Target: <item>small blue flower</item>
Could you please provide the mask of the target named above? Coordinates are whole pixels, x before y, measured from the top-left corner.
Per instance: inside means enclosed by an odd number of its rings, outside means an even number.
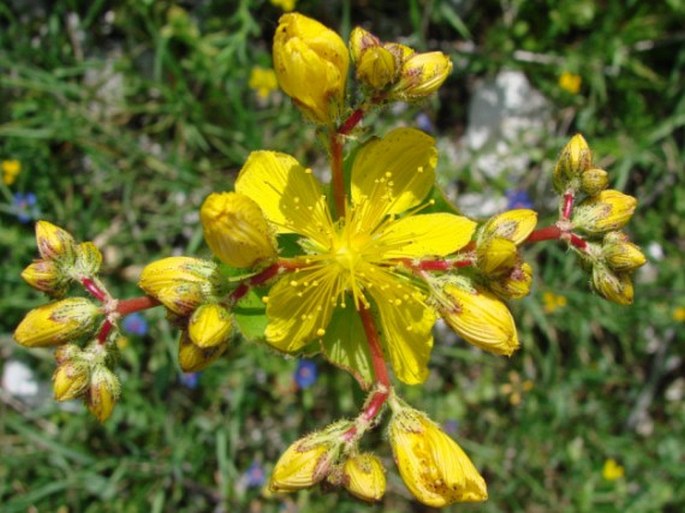
[[[533,208],[533,204],[531,199],[526,191],[519,189],[511,189],[505,192],[508,202],[507,209],[529,209]]]
[[[431,134],[435,132],[435,128],[429,116],[425,112],[421,112],[416,116],[415,121],[419,129],[423,131]]]
[[[250,466],[245,472],[243,477],[245,481],[245,486],[249,488],[257,488],[263,486],[265,482],[265,473],[263,468],[257,461],[253,461],[253,462]]]
[[[459,427],[459,423],[457,420],[453,419],[447,419],[443,424],[443,428],[445,432],[451,435],[453,435],[457,434]]]
[[[196,389],[199,385],[199,380],[202,372],[192,372],[190,373],[182,373],[179,377],[179,382],[185,387],[192,390]]]
[[[306,359],[299,360],[297,368],[294,374],[294,379],[297,385],[301,389],[305,389],[313,385],[316,381],[318,376],[318,372],[316,364],[314,361]]]
[[[13,196],[13,204],[12,209],[18,220],[22,223],[27,223],[38,218],[40,214],[37,204],[37,199],[35,194],[30,192],[25,194],[17,191]]]
[[[122,323],[123,330],[130,334],[142,336],[148,333],[148,325],[147,321],[144,316],[137,312],[127,315],[124,319]]]

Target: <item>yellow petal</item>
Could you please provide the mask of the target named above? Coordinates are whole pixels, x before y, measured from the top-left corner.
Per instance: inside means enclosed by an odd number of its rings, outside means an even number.
[[[535,211],[526,209],[515,209],[504,212],[493,217],[484,225],[480,236],[481,240],[492,237],[501,237],[511,241],[518,245],[525,241],[534,229],[537,223],[537,214]]]
[[[296,233],[307,236],[325,247],[330,243],[330,235],[333,229],[326,201],[318,182],[310,170],[300,165],[295,158],[283,153],[268,151],[257,151],[250,154],[235,183],[235,191],[251,198],[261,209],[268,221],[274,224],[280,233]]]
[[[368,280],[368,289],[375,302],[380,314],[380,321],[385,347],[397,378],[406,384],[416,384],[424,382],[428,375],[428,364],[433,344],[433,338],[431,332],[435,317],[431,309],[424,304],[420,292],[416,287],[385,271],[375,268],[375,272],[364,272]]]
[[[437,153],[433,138],[418,130],[410,128],[397,128],[381,139],[374,139],[366,143],[358,153],[353,164],[351,190],[353,204],[358,211],[359,221],[362,226],[376,227],[386,215],[401,213],[419,204],[426,198],[434,183],[434,169],[437,162]]]
[[[383,258],[408,258],[430,256],[445,256],[458,250],[469,242],[477,224],[464,217],[446,213],[434,213],[406,217],[389,224],[388,228],[379,236],[378,241],[379,246],[389,248],[383,252]]]
[[[331,266],[303,271],[286,276],[274,285],[269,293],[266,313],[269,321],[265,334],[267,342],[279,350],[286,352],[296,352],[317,336],[322,337],[330,321],[337,299],[339,287],[338,282],[339,276]]]

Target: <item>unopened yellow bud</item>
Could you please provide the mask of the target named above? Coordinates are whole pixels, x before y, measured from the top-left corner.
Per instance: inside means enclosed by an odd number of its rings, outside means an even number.
[[[633,302],[634,292],[632,281],[629,273],[625,272],[614,272],[602,265],[594,265],[592,273],[592,284],[594,289],[604,298],[614,303],[624,305],[628,305]]]
[[[308,119],[319,124],[331,124],[339,117],[344,106],[344,97],[349,64],[348,49],[340,36],[317,21],[297,13],[290,13],[281,16],[274,38],[273,49],[274,68],[281,88],[290,96]]]
[[[56,361],[59,366],[73,359],[82,358],[83,351],[78,345],[71,343],[67,343],[56,348],[54,355]]]
[[[611,269],[618,272],[632,272],[646,263],[646,258],[638,246],[630,242],[627,236],[620,232],[610,232],[604,238],[602,246],[602,254]]]
[[[91,277],[99,272],[102,262],[102,255],[99,249],[91,242],[84,242],[76,246],[75,253],[74,273],[80,277]]]
[[[450,303],[440,305],[441,314],[449,326],[457,333],[468,342],[492,353],[510,356],[519,346],[518,338],[514,320],[507,306],[492,293],[484,289],[457,283],[447,283],[443,289]]]
[[[189,336],[192,342],[199,347],[204,348],[210,348],[227,342],[230,335],[232,324],[230,313],[221,305],[214,303],[208,303],[200,306],[194,311],[189,320],[188,329]]]
[[[494,216],[487,221],[481,230],[478,238],[481,242],[494,237],[500,237],[514,242],[514,244],[519,245],[526,240],[535,228],[537,221],[537,214],[535,211],[526,209],[513,209]]]
[[[350,493],[359,499],[369,502],[376,502],[382,499],[386,489],[386,481],[385,472],[379,458],[371,453],[365,453],[352,456],[345,461],[342,467],[342,484]]]
[[[556,164],[553,175],[553,183],[555,188],[560,194],[565,192],[569,189],[577,189],[580,185],[581,175],[592,166],[592,155],[589,147],[582,135],[578,134],[571,138],[571,139],[562,150]]]
[[[359,81],[370,89],[377,91],[384,89],[388,85],[393,83],[398,75],[397,61],[392,52],[383,46],[378,38],[360,27],[356,27],[350,37],[350,50],[356,66],[356,76]]]
[[[53,375],[53,388],[55,399],[59,401],[64,401],[74,399],[82,395],[87,389],[90,383],[90,366],[86,360],[82,359],[76,358],[62,364],[57,367]]]
[[[53,297],[60,297],[64,295],[68,282],[67,276],[62,271],[60,266],[53,260],[37,260],[28,266],[22,271],[21,276],[29,285],[36,289],[46,293]]]
[[[208,196],[201,207],[200,216],[204,231],[205,239],[213,253],[224,262],[233,267],[245,268],[253,266],[261,261],[272,259],[277,254],[273,238],[270,232],[268,224],[261,209],[254,200],[242,194],[233,192],[213,193]]]
[[[390,97],[397,100],[408,101],[420,100],[435,92],[444,82],[452,69],[452,63],[449,57],[443,53],[437,52],[416,53],[405,60],[400,70],[399,80],[392,90]]]
[[[488,285],[492,290],[502,298],[511,299],[520,299],[528,295],[531,289],[533,275],[531,266],[523,261],[518,265],[514,266],[508,274],[489,281]]]
[[[198,346],[193,343],[187,331],[183,331],[180,336],[178,358],[181,369],[185,372],[197,372],[203,370],[220,357],[224,353],[228,346],[228,342],[224,342],[214,346],[203,348]]]
[[[340,421],[326,427],[324,430],[315,432],[300,439],[292,444],[279,459],[274,468],[269,485],[270,490],[277,493],[294,491],[312,486],[318,483],[327,477],[339,455],[343,444],[342,434],[353,426],[350,421]]]
[[[517,245],[513,241],[500,237],[495,236],[487,239],[477,247],[477,264],[479,269],[485,274],[491,276],[503,273],[509,271],[517,263],[518,257]]]
[[[109,418],[120,395],[120,382],[116,375],[103,364],[94,368],[91,375],[90,386],[85,396],[85,401],[88,408],[93,415],[102,423]]]
[[[39,252],[42,258],[48,260],[59,260],[65,262],[73,260],[76,246],[75,242],[71,234],[65,230],[47,221],[39,220],[35,226],[37,244]]]
[[[404,483],[413,495],[422,503],[432,507],[441,507],[457,502],[479,502],[487,499],[486,483],[469,458],[455,441],[447,435],[423,413],[410,408],[402,408],[394,413],[389,425],[389,438],[395,460]]]
[[[171,311],[182,316],[188,315],[201,304],[218,301],[227,290],[227,283],[220,273],[217,264],[211,261],[190,257],[179,256],[165,258],[148,264],[142,271],[139,282],[141,289],[158,300]]]
[[[583,172],[581,176],[581,191],[590,196],[594,196],[608,187],[608,174],[605,170],[597,168],[590,168]]]
[[[43,347],[59,345],[84,336],[92,332],[98,318],[102,313],[100,307],[85,298],[67,298],[44,305],[30,311],[19,324],[14,333],[15,340],[21,345],[28,347]]]
[[[586,199],[576,206],[573,212],[572,222],[575,227],[588,233],[595,235],[620,229],[627,224],[633,214],[638,201],[633,197],[614,190],[608,189]]]

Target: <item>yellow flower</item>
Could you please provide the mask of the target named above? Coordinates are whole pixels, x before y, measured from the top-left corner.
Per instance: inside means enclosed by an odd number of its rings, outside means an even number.
[[[633,214],[638,201],[633,197],[614,190],[608,189],[584,200],[574,209],[572,220],[574,227],[593,235],[601,234],[606,232],[618,230],[627,224]]]
[[[581,181],[580,185],[583,193],[593,196],[605,189],[608,185],[608,172],[599,168],[591,168],[582,172],[581,177]]]
[[[559,87],[573,95],[577,94],[580,90],[582,79],[580,75],[575,74],[565,71],[559,76],[558,83]]]
[[[293,11],[296,5],[297,0],[270,0],[271,4],[282,9],[283,11],[288,12]]]
[[[618,464],[617,461],[612,458],[608,458],[604,463],[602,471],[602,475],[605,480],[610,481],[614,481],[624,477],[624,467]]]
[[[397,377],[405,383],[421,383],[427,376],[427,365],[433,341],[431,331],[435,314],[426,303],[422,289],[398,267],[398,260],[447,255],[457,251],[470,241],[476,223],[463,217],[445,213],[415,214],[432,188],[437,157],[433,139],[419,130],[400,128],[367,143],[357,153],[351,172],[351,201],[342,220],[333,222],[322,188],[310,170],[303,167],[292,157],[281,153],[262,151],[251,153],[235,184],[236,191],[253,199],[279,233],[298,233],[305,255],[292,259],[299,271],[282,277],[273,287],[268,295],[266,341],[281,351],[296,352],[314,339],[323,336],[335,307],[369,308],[373,305],[380,318],[382,340]]]
[[[424,414],[411,408],[403,408],[394,413],[389,425],[389,437],[394,457],[404,483],[415,497],[422,503],[432,507],[442,507],[455,502],[479,502],[488,499],[485,481],[468,457],[455,441],[446,434]]]
[[[321,430],[310,434],[294,442],[280,457],[273,470],[268,489],[273,492],[290,492],[309,487],[320,482],[327,477],[332,470],[341,450],[343,444],[341,435],[352,426],[351,422],[342,420],[334,423]]]
[[[513,318],[507,306],[493,294],[487,290],[469,283],[455,282],[447,282],[444,286],[444,296],[438,296],[440,312],[444,319],[451,328],[469,343],[495,354],[510,356],[519,346],[516,328]]]
[[[45,260],[39,259],[30,264],[22,271],[21,276],[29,285],[36,289],[47,293],[54,296],[61,296],[66,288],[67,278],[62,271],[56,262],[52,260]]]
[[[386,490],[386,479],[383,467],[379,458],[371,453],[364,453],[352,456],[345,461],[342,467],[342,482],[344,487],[353,495],[359,499],[370,502],[375,502],[381,500]]]
[[[213,193],[208,196],[201,207],[200,216],[204,231],[205,238],[213,253],[220,259],[231,266],[241,268],[251,267],[261,261],[270,259],[276,256],[276,249],[267,222],[258,205],[249,197],[233,192]]]
[[[77,339],[90,333],[94,328],[97,320],[102,313],[100,307],[85,298],[74,297],[53,302],[39,307],[30,311],[19,324],[14,333],[15,340],[21,345],[28,347],[43,347],[59,345]]]
[[[274,38],[273,49],[274,68],[281,88],[292,98],[308,119],[318,124],[330,124],[335,122],[340,115],[344,106],[345,89],[349,63],[349,54],[346,45],[338,35],[317,21],[297,13],[291,13],[281,16]]]
[[[545,313],[552,313],[560,309],[561,309],[567,305],[567,298],[562,295],[558,295],[552,292],[544,292],[543,295],[543,309]]]
[[[602,246],[602,255],[611,269],[618,272],[632,272],[646,263],[646,258],[638,246],[630,242],[628,236],[621,232],[610,232],[605,235]]]
[[[513,209],[494,216],[487,221],[481,230],[478,237],[480,241],[484,242],[490,239],[497,237],[511,241],[517,246],[521,244],[527,239],[534,229],[537,223],[537,214],[535,211],[526,209]]]
[[[228,341],[224,340],[216,345],[207,347],[201,347],[195,344],[191,339],[188,331],[182,331],[179,342],[179,349],[178,353],[179,365],[184,372],[197,372],[205,369],[222,355],[228,347]]]
[[[8,186],[12,185],[15,181],[18,175],[21,171],[21,161],[12,159],[14,160],[4,160],[0,163],[0,167],[2,171],[3,183]]]
[[[72,235],[65,230],[47,221],[39,220],[35,227],[36,239],[39,252],[42,258],[48,260],[59,260],[67,263],[72,262],[75,256],[76,248],[76,244]]]
[[[200,305],[193,313],[190,318],[188,326],[189,337],[194,344],[202,348],[208,348],[213,347],[228,341],[230,334],[232,322],[229,312],[221,305],[214,303]]]
[[[558,193],[563,194],[569,189],[579,189],[582,174],[592,166],[592,153],[586,141],[581,134],[575,134],[562,150],[559,156],[553,172],[553,184]]]
[[[92,414],[102,423],[109,418],[120,395],[120,384],[119,380],[115,374],[105,366],[100,365],[93,370],[90,382],[90,386],[85,396],[86,405]]]
[[[672,315],[672,319],[677,322],[685,322],[685,307],[680,306],[682,307],[677,307],[673,310]]]
[[[90,365],[83,359],[73,359],[58,366],[53,375],[53,388],[55,399],[59,401],[64,401],[74,399],[82,395],[87,389],[90,383]]]
[[[263,101],[267,99],[272,92],[278,89],[278,83],[274,69],[254,66],[251,71],[248,84],[249,88],[255,91],[259,99]]]
[[[604,298],[612,302],[623,305],[628,305],[633,302],[634,290],[630,274],[626,272],[613,272],[605,266],[600,264],[594,264],[592,272],[592,284],[594,289]]]
[[[452,63],[449,57],[441,52],[435,52],[417,53],[410,56],[402,65],[398,82],[393,88],[390,95],[391,98],[404,101],[413,101],[422,99],[436,91],[444,82],[452,70]]]
[[[509,383],[503,384],[500,388],[500,392],[505,395],[508,396],[509,402],[512,406],[517,406],[521,403],[523,394],[533,389],[534,383],[530,379],[522,380],[520,374],[514,371],[508,373],[509,379]]]
[[[381,41],[374,35],[360,27],[356,27],[351,33],[349,43],[350,51],[355,64],[357,80],[372,90],[380,90],[389,84],[394,82],[399,73],[399,61],[393,53],[382,45]]]

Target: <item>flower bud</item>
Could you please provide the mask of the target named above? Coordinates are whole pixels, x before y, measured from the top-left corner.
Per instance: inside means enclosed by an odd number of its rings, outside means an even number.
[[[492,293],[484,289],[456,282],[446,284],[444,290],[449,303],[440,305],[441,314],[449,326],[458,334],[468,342],[492,353],[510,356],[519,346],[518,337],[514,320],[507,306]]]
[[[608,269],[602,265],[594,265],[592,273],[592,284],[594,289],[604,298],[614,303],[624,305],[628,305],[633,302],[634,292],[633,285],[629,273],[621,272],[615,273]]]
[[[361,500],[369,502],[376,502],[382,499],[386,489],[386,481],[385,472],[379,458],[373,454],[369,453],[363,453],[349,457],[344,463],[342,467],[342,484],[351,494]]]
[[[637,204],[636,198],[626,195],[618,191],[609,189],[586,199],[576,206],[573,212],[572,221],[574,227],[594,235],[601,234],[610,231],[618,230],[625,226],[632,216]]]
[[[65,294],[68,283],[68,279],[59,266],[54,260],[41,260],[35,261],[29,265],[22,271],[21,276],[31,287],[46,293],[53,297],[60,297]]]
[[[424,414],[411,408],[401,408],[393,414],[389,426],[389,437],[395,461],[405,485],[420,502],[431,507],[441,507],[457,502],[479,502],[487,499],[486,483],[471,461],[458,444],[447,435]]]
[[[100,422],[104,422],[110,416],[117,401],[120,395],[120,384],[119,380],[115,374],[105,366],[101,365],[93,369],[91,377],[90,386],[85,396],[85,401],[87,406],[90,411]]]
[[[478,237],[479,241],[483,241],[495,237],[500,237],[511,241],[518,245],[524,242],[534,230],[537,223],[537,214],[535,211],[526,209],[513,209],[494,216],[488,220],[482,228]]]
[[[334,32],[317,21],[297,13],[291,13],[281,16],[274,38],[273,49],[274,68],[281,88],[290,96],[308,119],[319,124],[332,124],[339,117],[344,106],[345,89],[349,63],[348,49],[342,39]]]
[[[592,161],[592,155],[589,146],[581,134],[575,134],[562,150],[555,167],[553,174],[553,184],[558,193],[562,194],[569,189],[578,189],[582,174],[591,167]]]
[[[378,38],[360,27],[356,27],[350,36],[350,51],[356,66],[356,78],[364,85],[372,90],[379,91],[395,81],[398,74],[397,60],[391,51],[384,47]]]
[[[230,335],[232,324],[230,313],[221,305],[214,303],[210,303],[199,306],[193,313],[190,318],[188,326],[189,337],[194,344],[201,348],[209,348],[227,342]]]
[[[400,76],[398,81],[391,91],[390,97],[397,100],[408,101],[420,100],[435,92],[444,82],[452,69],[451,59],[443,53],[437,52],[416,53],[405,60],[400,70]]]
[[[53,375],[53,388],[55,399],[59,401],[64,401],[74,399],[84,394],[90,383],[90,365],[86,360],[79,358],[74,358],[58,366]]]
[[[274,468],[268,488],[273,492],[290,492],[309,487],[321,481],[329,475],[339,455],[344,442],[342,436],[345,431],[351,428],[353,424],[348,421],[339,421],[328,426],[324,430],[315,432],[300,439],[292,444],[279,459]]]
[[[602,254],[611,269],[618,272],[630,272],[640,267],[646,263],[646,258],[638,246],[630,242],[625,234],[618,232],[609,232],[604,238],[602,249]]]
[[[201,207],[200,216],[203,225],[205,238],[211,250],[217,257],[230,266],[241,268],[251,267],[261,261],[272,259],[277,255],[273,237],[270,232],[268,224],[260,208],[254,200],[242,194],[233,192],[213,193],[208,196]]]
[[[185,372],[198,372],[206,368],[220,357],[224,353],[228,346],[228,342],[224,342],[214,346],[203,348],[198,346],[193,343],[187,331],[183,331],[180,336],[178,358],[181,369]]]
[[[608,174],[605,170],[597,168],[590,168],[583,172],[581,176],[581,183],[580,185],[581,191],[590,196],[594,196],[608,187]]]
[[[80,277],[91,277],[99,272],[102,262],[102,255],[99,249],[91,242],[85,242],[76,246],[75,254],[74,273]]]
[[[503,273],[509,271],[516,265],[518,258],[518,253],[516,244],[512,241],[501,237],[494,236],[491,238],[487,239],[481,244],[479,244],[476,251],[478,268],[486,275],[491,276]]]
[[[158,300],[171,311],[182,316],[188,315],[201,304],[209,302],[217,302],[227,291],[227,283],[220,273],[217,264],[211,261],[197,258],[180,256],[165,258],[148,264],[142,271],[139,282],[141,289]]]
[[[501,297],[507,299],[520,299],[526,296],[530,293],[532,282],[532,267],[527,263],[523,262],[512,268],[509,274],[490,280],[488,284],[492,291]]]
[[[82,357],[83,351],[78,345],[71,343],[67,343],[56,348],[54,355],[58,365],[61,365],[73,359],[77,359]]]
[[[75,249],[75,242],[71,234],[65,230],[47,221],[38,220],[35,227],[37,244],[39,252],[42,258],[48,260],[59,260],[67,262],[73,260]]]
[[[101,312],[100,307],[85,298],[68,298],[41,306],[30,311],[19,324],[14,333],[15,340],[21,345],[28,347],[43,347],[59,345],[91,333]]]

